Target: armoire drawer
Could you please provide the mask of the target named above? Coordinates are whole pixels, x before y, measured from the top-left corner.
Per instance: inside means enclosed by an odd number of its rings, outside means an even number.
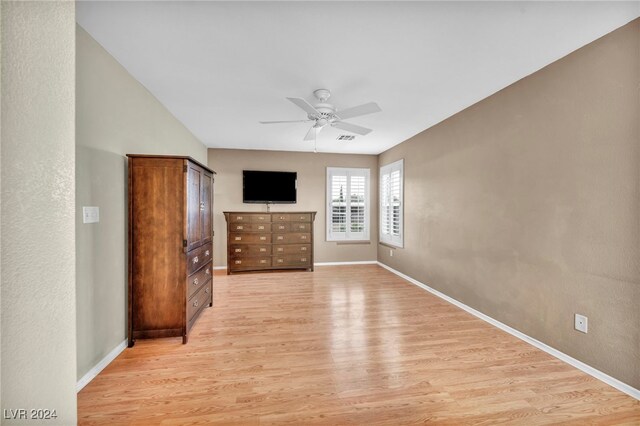
[[[238,257],[232,256],[230,263],[231,268],[236,269],[241,269],[260,266],[260,267],[271,266],[271,256],[255,257]]]
[[[306,266],[310,265],[311,258],[307,255],[289,255],[287,256],[274,256],[272,265],[275,267],[298,266]]]
[[[190,298],[204,285],[211,279],[212,275],[212,264],[210,261],[206,266],[201,269],[187,278],[188,298]]]
[[[229,239],[228,243],[231,244],[245,243],[252,244],[266,244],[271,243],[272,239],[272,235],[268,233],[267,234],[255,233],[239,233],[235,232],[229,234]]]
[[[273,254],[276,255],[302,254],[311,254],[311,244],[285,244],[281,245],[275,244],[273,247]]]
[[[262,223],[258,222],[256,223],[234,223],[229,226],[230,231],[234,232],[271,232],[271,223]]]
[[[211,243],[209,243],[197,248],[193,250],[187,254],[187,271],[188,275],[190,275],[201,268],[209,262],[211,261],[213,252]]]
[[[253,245],[247,244],[232,244],[230,247],[230,252],[232,256],[267,256],[271,255],[272,250],[270,245],[261,245],[257,244]]]
[[[311,241],[311,235],[308,233],[286,233],[282,234],[278,233],[273,233],[273,244],[288,243],[306,243]]]
[[[205,307],[210,303],[211,299],[211,287],[210,283],[207,283],[194,295],[188,300],[187,305],[187,317],[190,321],[197,312]]]

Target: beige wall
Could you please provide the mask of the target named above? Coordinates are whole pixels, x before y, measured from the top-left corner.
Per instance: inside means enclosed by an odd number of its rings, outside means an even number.
[[[296,204],[272,205],[272,211],[317,211],[314,227],[314,262],[376,261],[377,223],[377,155],[328,154],[299,152],[209,149],[208,165],[217,172],[214,190],[214,227],[215,231],[214,248],[214,266],[226,266],[226,223],[222,211],[266,211],[266,205],[242,204],[242,170],[255,170],[294,171],[298,173],[298,199]],[[326,193],[326,167],[346,167],[371,168],[371,183],[370,187],[371,199],[371,219],[370,244],[339,243],[326,241]]]
[[[424,283],[633,386],[640,389],[640,129],[640,19],[631,23],[380,155],[380,166],[404,157],[405,161],[405,249],[395,250],[390,258],[389,248],[378,245],[378,260]],[[589,317],[589,334],[573,331],[573,313],[581,313]]]
[[[35,408],[55,409],[58,417],[52,421],[19,421],[3,420],[2,424],[76,424],[75,372],[76,368],[75,303],[74,186],[74,82],[75,6],[73,2],[2,2],[1,155],[1,188],[2,208],[0,226],[2,237],[1,261],[2,275],[1,299],[2,333],[1,375],[2,409]]]
[[[205,163],[207,158],[205,146],[196,138],[82,28],[77,27],[77,131],[76,194],[77,272],[77,297],[78,379],[126,338],[127,270],[127,246],[126,153],[141,153],[187,155]],[[82,224],[82,206],[98,206],[100,210],[100,224]]]

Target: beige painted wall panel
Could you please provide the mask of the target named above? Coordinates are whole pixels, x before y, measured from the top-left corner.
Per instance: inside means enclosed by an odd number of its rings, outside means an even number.
[[[154,97],[138,82],[82,28],[77,27],[77,106],[76,189],[77,277],[77,321],[78,355],[77,378],[81,377],[126,338],[127,274],[127,174],[125,153],[187,155],[206,163],[207,155],[205,146],[194,136]],[[82,224],[82,206],[98,206],[100,210],[100,222],[95,224]]]
[[[296,204],[284,204],[272,206],[272,211],[317,211],[314,227],[314,262],[376,261],[377,223],[377,155],[330,154],[298,152],[210,149],[208,165],[217,172],[214,191],[214,262],[215,266],[226,266],[226,223],[222,211],[266,211],[266,205],[242,204],[242,170],[294,171],[298,172],[298,199]],[[371,220],[370,243],[361,244],[326,242],[326,167],[353,167],[370,169]]]
[[[640,101],[640,19],[631,23],[380,155],[380,166],[404,157],[405,161],[405,249],[395,250],[390,258],[388,247],[378,245],[378,260],[472,307],[633,386],[640,389]],[[573,331],[573,315],[577,312],[589,317],[589,334]]]
[[[1,305],[2,346],[1,351],[1,376],[2,409],[56,409],[57,418],[51,421],[3,419],[2,424],[51,424],[70,425],[76,422],[75,252],[74,207],[74,84],[75,8],[74,2],[2,2],[2,72],[1,129],[2,211],[0,225],[2,236],[1,263],[2,270]]]

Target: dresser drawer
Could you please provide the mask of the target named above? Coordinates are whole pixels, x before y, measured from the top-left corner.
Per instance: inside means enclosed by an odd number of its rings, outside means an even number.
[[[271,256],[251,257],[240,257],[232,256],[229,263],[232,269],[244,269],[254,267],[263,267],[271,265]]]
[[[294,222],[290,223],[290,231],[293,232],[310,232],[311,230],[311,223],[299,222]]]
[[[271,214],[253,214],[237,213],[229,214],[229,221],[232,223],[240,223],[261,222],[267,223],[271,222]]]
[[[290,218],[289,220],[293,222],[311,222],[311,214],[305,213],[299,213],[295,214],[289,214]]]
[[[212,263],[210,262],[204,267],[186,279],[188,292],[188,298],[191,298],[197,291],[211,279],[212,275]]]
[[[274,256],[272,266],[276,267],[297,266],[309,266],[312,258],[308,255],[287,255],[285,256]]]
[[[272,217],[272,222],[289,222],[290,220],[290,214],[273,214]]]
[[[270,245],[260,245],[238,244],[234,244],[230,246],[230,252],[232,256],[254,256],[261,255],[266,256],[271,255],[272,250]]]
[[[309,233],[287,233],[283,234],[277,233],[273,233],[273,244],[288,243],[306,243],[311,241],[311,237]]]
[[[263,234],[259,233],[242,233],[234,232],[229,234],[229,244],[239,244],[243,243],[254,244],[266,244],[271,243],[272,237],[270,233]]]
[[[273,245],[273,254],[276,255],[303,254],[311,254],[311,244],[287,244],[285,245]]]
[[[189,320],[199,311],[208,305],[211,301],[211,281],[203,286],[188,300],[187,305],[187,319]]]
[[[273,232],[289,232],[290,228],[290,223],[282,222],[284,223],[273,223],[272,228]]]
[[[234,223],[229,226],[229,230],[233,232],[271,232],[271,223],[257,223]]]
[[[197,248],[193,250],[187,254],[187,274],[190,275],[201,268],[209,262],[212,258],[212,254],[213,252],[211,243],[209,243]]]

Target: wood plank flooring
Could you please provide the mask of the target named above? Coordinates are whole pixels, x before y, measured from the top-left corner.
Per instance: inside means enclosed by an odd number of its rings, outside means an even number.
[[[186,346],[178,339],[138,340],[77,395],[79,424],[87,425],[190,425],[233,424],[260,425],[283,424],[299,425],[402,424],[426,423],[458,425],[512,424],[532,425],[563,424],[640,425],[640,402],[416,287],[376,265],[317,267],[315,272],[297,272],[214,276],[214,307],[205,311],[196,325]]]

